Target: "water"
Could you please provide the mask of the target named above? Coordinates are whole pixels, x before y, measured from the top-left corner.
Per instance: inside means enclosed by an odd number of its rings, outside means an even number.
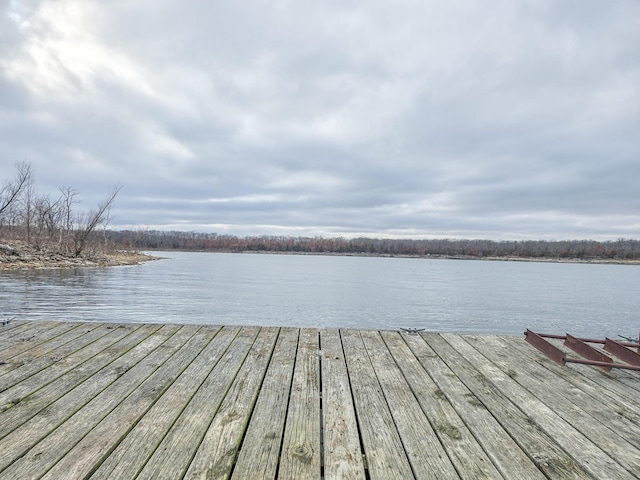
[[[640,326],[637,295],[640,290],[640,267],[624,265],[601,265],[359,257],[266,255],[168,252],[160,255],[169,258],[136,266],[113,268],[0,272],[0,319],[12,316],[22,319],[41,320],[117,322],[142,322],[366,328],[377,329],[422,328],[431,331],[486,333],[522,335],[525,328],[548,333],[570,333],[581,336],[601,337],[622,335],[637,337]]]

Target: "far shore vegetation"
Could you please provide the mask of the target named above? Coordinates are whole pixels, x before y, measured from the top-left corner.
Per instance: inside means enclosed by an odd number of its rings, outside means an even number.
[[[480,259],[549,261],[570,261],[612,263],[640,263],[640,240],[622,239],[611,241],[579,240],[548,241],[544,240],[498,241],[475,239],[412,239],[320,237],[258,236],[241,237],[223,234],[173,231],[140,231],[115,231],[108,233],[115,244],[131,249],[147,251],[168,251],[172,250],[209,252],[235,252],[356,255]]]
[[[71,187],[62,187],[55,198],[38,193],[35,188],[34,169],[30,163],[16,163],[14,178],[5,181],[0,187],[0,269],[11,268],[90,265],[118,265],[134,263],[152,258],[139,255],[141,251],[251,252],[262,253],[389,256],[537,261],[567,261],[609,263],[640,263],[640,240],[622,239],[606,241],[586,240],[562,240],[554,241],[538,240],[500,241],[477,239],[426,239],[293,237],[285,236],[251,236],[241,237],[225,234],[173,231],[131,230],[113,230],[108,227],[111,217],[111,208],[121,187],[113,186],[102,202],[89,211],[76,211],[79,193]]]

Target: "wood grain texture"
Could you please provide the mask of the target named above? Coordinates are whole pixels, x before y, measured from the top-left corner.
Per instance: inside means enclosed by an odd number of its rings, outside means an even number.
[[[484,402],[478,396],[482,389],[478,390],[467,381],[477,376],[475,368],[465,364],[459,368],[461,360],[453,351],[446,349],[434,349],[433,345],[441,345],[439,334],[427,334],[420,336],[405,336],[406,340],[414,353],[435,381],[440,391],[439,395],[444,395],[453,406],[502,475],[508,478],[542,479],[546,478],[531,460],[527,452],[520,447],[497,419],[493,411],[500,412],[500,417],[504,415],[497,402]]]
[[[230,477],[241,439],[247,425],[269,362],[277,337],[278,329],[272,327],[261,329],[246,359],[238,373],[210,425],[186,474],[186,478],[195,479],[225,479]]]
[[[371,479],[388,480],[392,479],[403,480],[414,477],[413,472],[392,415],[366,348],[359,331],[345,330],[341,333],[350,380],[363,444],[363,448]]]
[[[423,479],[458,479],[458,475],[433,428],[412,391],[403,373],[399,368],[394,357],[401,357],[409,352],[405,350],[389,351],[379,332],[371,331],[362,331],[361,335],[385,397],[395,424],[402,441],[403,447],[411,464],[415,477]]]
[[[198,389],[190,399],[177,419],[149,460],[139,474],[137,479],[168,479],[181,478],[188,467],[209,425],[255,338],[258,331],[257,327],[243,327],[235,336],[233,344],[225,342],[226,348]]]
[[[160,325],[146,325],[139,328],[125,329],[119,329],[120,339],[88,360],[39,389],[34,393],[22,399],[3,414],[3,420],[0,426],[0,438],[4,437],[9,433],[73,390],[80,386],[83,391],[83,397],[89,391],[96,391],[100,385],[106,385],[108,381],[101,370],[105,369],[151,335],[156,333],[161,327]],[[66,408],[79,399],[76,394],[72,398],[68,397],[64,403]],[[158,334],[152,339],[147,340],[151,343],[156,342],[163,337]],[[124,359],[119,362],[121,370],[127,368]]]
[[[256,404],[239,452],[231,478],[235,480],[255,479],[256,480],[276,478],[284,429],[295,362],[299,333],[299,329],[283,328],[280,332],[269,367],[264,378]]]
[[[358,432],[358,427],[341,340],[338,329],[321,330],[321,350],[322,394],[323,408],[322,412],[324,439],[324,473],[326,478],[340,480],[364,480],[366,476]]]
[[[300,333],[297,351],[283,441],[278,478],[283,479],[296,479],[305,480],[319,478],[321,474],[320,393],[320,378],[319,337],[316,329],[305,329]]]
[[[405,341],[406,335],[393,332],[381,332],[382,336],[388,346],[405,377],[422,410],[432,425],[435,432],[456,469],[459,478],[471,480],[492,480],[504,478],[498,471],[455,409],[415,356]]]
[[[133,392],[145,396],[147,389],[138,389],[151,375],[161,376],[157,373],[160,366],[173,357],[173,364],[180,361],[181,355],[174,355],[194,335],[194,328],[181,328],[181,329],[161,344],[168,348],[160,349],[159,341],[141,345],[135,353],[144,356],[128,370],[113,368],[105,372],[104,380],[107,386],[100,385],[101,389],[96,396],[94,390],[84,389],[68,394],[72,403],[68,406],[65,396],[37,417],[37,426],[48,430],[55,428],[41,439],[35,436],[34,419],[28,422],[5,438],[8,447],[14,449],[14,445],[29,448],[2,473],[7,478],[39,478],[52,467],[91,429]],[[51,414],[57,415],[61,422],[57,424],[49,422]],[[147,348],[153,348],[152,353],[148,352]]]
[[[271,327],[19,322],[0,328],[0,479],[268,479],[499,479],[640,478],[640,372],[609,372],[583,365],[561,366],[549,361],[521,338],[494,336],[423,333],[419,335],[387,331]]]

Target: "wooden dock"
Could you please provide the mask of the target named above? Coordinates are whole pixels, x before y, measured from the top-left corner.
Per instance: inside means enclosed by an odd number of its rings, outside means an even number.
[[[5,479],[263,479],[560,479],[640,479],[640,372],[615,370],[610,373],[588,365],[557,366],[520,338],[509,337],[382,331],[180,325],[16,322],[0,327],[0,478]]]

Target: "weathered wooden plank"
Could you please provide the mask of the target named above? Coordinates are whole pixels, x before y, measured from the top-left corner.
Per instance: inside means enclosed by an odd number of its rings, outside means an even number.
[[[320,401],[319,342],[318,332],[314,329],[303,329],[300,334],[285,428],[278,479],[319,479],[321,475]]]
[[[127,327],[124,332],[117,330],[108,330],[104,325],[89,331],[84,335],[58,348],[53,356],[27,361],[20,367],[2,376],[0,390],[0,411],[6,408],[6,405],[14,404],[18,401],[46,385],[117,341],[125,334],[131,331],[132,326]]]
[[[117,332],[112,332],[103,324],[94,324],[87,327],[81,327],[74,338],[66,342],[43,355],[33,356],[27,354],[33,350],[42,348],[46,343],[37,346],[13,358],[16,363],[16,368],[0,376],[0,393],[30,377],[35,376],[29,382],[39,386],[42,378],[51,379],[54,372],[67,362],[72,354],[108,335],[117,336]],[[131,327],[126,327],[127,331],[131,331]],[[51,369],[44,373],[47,368]]]
[[[165,326],[153,335],[144,340],[114,362],[70,391],[65,395],[42,410],[28,422],[16,429],[0,441],[0,471],[5,468],[58,426],[62,424],[106,387],[112,383],[126,371],[146,356],[177,330],[177,326]],[[3,413],[1,419],[12,411]]]
[[[324,474],[326,479],[362,480],[366,479],[358,432],[358,428],[348,375],[339,331],[334,329],[320,331],[321,339],[321,363],[324,446]]]
[[[613,373],[613,377],[618,379],[620,382],[625,384],[629,389],[631,391],[635,390],[634,394],[636,398],[640,397],[640,371],[635,371],[619,369],[614,369]],[[583,368],[586,366],[582,366]]]
[[[133,393],[137,397],[142,396],[153,401],[185,366],[184,362],[189,360],[200,351],[207,339],[205,335],[198,335],[199,327],[185,326],[152,351],[146,352],[146,356],[114,381],[59,425],[41,441],[33,445],[33,435],[31,429],[33,419],[3,439],[7,444],[10,437],[23,448],[34,446],[19,456],[13,455],[16,460],[1,473],[8,478],[19,478],[24,479],[39,478],[58,462],[78,441],[110,412]]]
[[[446,397],[419,362],[404,340],[405,335],[400,335],[394,332],[386,331],[381,334],[399,367],[403,372],[408,383],[425,414],[432,424],[434,429],[455,467],[460,478],[468,480],[497,480],[503,478],[473,435]]]
[[[393,479],[404,480],[415,478],[390,411],[359,331],[347,330],[342,330],[341,335],[348,370],[362,439],[364,453],[371,480],[381,479],[388,480]]]
[[[458,336],[444,334],[438,338],[430,339],[430,345],[439,352],[457,352],[461,361],[475,365],[480,374],[472,378],[465,374],[464,381],[484,403],[495,402],[494,410],[501,412],[500,421],[506,429],[511,429],[516,440],[529,452],[545,452],[539,456],[532,455],[539,468],[553,478],[584,478],[586,471],[597,478],[621,479],[631,478],[628,471],[572,426],[489,361]],[[464,366],[460,366],[454,370],[461,377]]]
[[[5,383],[2,377],[9,372],[21,367],[26,363],[32,364],[45,361],[39,357],[46,355],[56,348],[73,339],[85,334],[86,330],[81,327],[80,324],[73,325],[73,324],[64,323],[60,332],[56,335],[50,335],[50,330],[55,330],[55,327],[48,330],[42,333],[42,342],[36,344],[25,342],[16,341],[13,345],[4,350],[4,353],[0,353],[0,389],[1,391]],[[50,358],[51,363],[55,360]],[[94,324],[97,327],[101,324]]]
[[[67,331],[83,325],[79,323],[55,322],[22,322],[21,326],[12,327],[13,321],[10,326],[0,326],[0,357],[5,358],[10,358],[43,342],[46,342]]]
[[[438,334],[425,334],[421,335],[408,335],[403,337],[420,362],[435,382],[439,389],[436,395],[442,395],[450,402],[501,474],[506,478],[542,479],[546,478],[535,465],[524,450],[510,436],[494,416],[493,412],[469,389],[450,367],[449,362],[458,363],[458,358],[442,358],[426,343],[425,338],[431,339]],[[476,374],[476,370],[471,366],[466,366],[470,375]]]
[[[280,451],[296,354],[299,331],[293,328],[282,328],[279,335],[267,372],[261,386],[260,392],[242,443],[232,475],[233,480],[251,480],[275,479],[279,462]]]
[[[159,325],[146,325],[135,328],[130,334],[128,329],[118,329],[119,334],[122,338],[112,345],[96,354],[96,355],[57,379],[23,398],[0,416],[0,438],[2,438],[66,394],[94,375],[107,365],[128,351],[162,326]],[[92,379],[91,386],[83,390],[84,395],[99,383]],[[57,413],[61,413],[59,408]]]
[[[5,361],[20,353],[24,352],[65,332],[77,328],[83,328],[86,324],[76,324],[64,322],[31,322],[25,326],[25,328],[18,331],[11,330],[5,333],[1,330],[2,336],[0,336],[0,359]]]
[[[11,319],[10,315],[5,318],[0,319],[0,337],[1,339],[4,335],[8,335],[13,330],[17,331],[18,327],[22,328],[34,322],[31,322],[15,318]],[[10,323],[4,323],[8,321]]]
[[[569,423],[588,437],[615,458],[612,451],[598,441],[602,436],[618,444],[618,436],[633,445],[636,449],[640,448],[640,414],[624,405],[609,398],[605,403],[599,395],[589,395],[595,391],[586,383],[579,387],[567,382],[536,362],[524,361],[518,357],[496,336],[470,336],[466,335],[461,338],[471,345],[505,373],[556,412]],[[593,429],[597,429],[597,435],[594,435]],[[636,454],[640,458],[640,450]],[[585,423],[587,428],[583,429]]]
[[[226,479],[230,476],[240,443],[257,397],[277,339],[278,329],[271,327],[262,327],[246,359],[223,401],[199,447],[197,452],[186,473],[185,478],[210,480],[219,479]]]
[[[432,426],[422,410],[403,374],[381,337],[379,332],[373,331],[362,331],[361,336],[381,386],[392,416],[401,438],[404,449],[411,464],[415,477],[423,479],[455,479],[459,477]],[[401,350],[395,352],[395,356],[400,356],[405,352]]]
[[[84,478],[90,474],[92,479],[107,478],[112,479],[132,477],[141,470],[192,397],[216,365],[239,331],[238,327],[227,327],[219,332],[219,327],[200,329],[206,335],[208,343],[144,415],[140,416],[148,399],[140,397],[141,402],[135,403],[132,394],[131,401],[125,400],[119,405],[66,454],[64,458],[48,473],[47,477],[54,478],[64,475],[68,478]],[[132,428],[132,421],[135,417],[140,419]]]
[[[70,324],[64,324],[69,328],[58,335],[39,344],[25,351],[20,351],[14,355],[4,357],[0,364],[0,385],[4,384],[1,377],[9,371],[21,367],[26,363],[32,364],[38,361],[47,360],[52,364],[56,359],[56,357],[62,357],[67,355],[61,351],[55,351],[59,348],[81,336],[86,335],[87,331],[100,327],[102,324],[95,323],[82,325],[78,324],[74,326]]]
[[[28,321],[16,324],[12,321],[9,325],[4,325],[0,326],[0,354],[7,348],[22,342],[32,340],[39,331],[44,331],[59,324],[61,322],[46,321],[38,322],[32,321]]]
[[[136,480],[170,480],[183,477],[224,397],[246,357],[258,333],[258,327],[243,327],[227,350],[189,402],[154,453],[138,475]]]

